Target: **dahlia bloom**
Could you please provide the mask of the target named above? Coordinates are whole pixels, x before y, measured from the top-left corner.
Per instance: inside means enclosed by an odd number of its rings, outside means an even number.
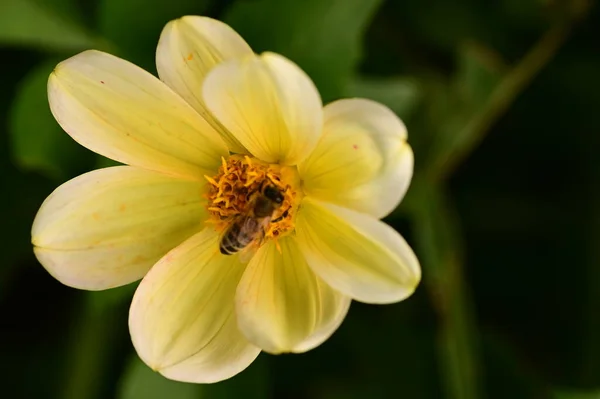
[[[368,303],[393,303],[409,297],[420,281],[420,265],[402,236],[379,220],[393,210],[404,196],[412,177],[413,157],[403,122],[385,106],[366,99],[342,99],[323,107],[318,92],[309,77],[291,61],[275,53],[254,54],[244,40],[226,24],[206,17],[188,16],[168,23],[161,34],[156,56],[159,79],[123,59],[98,51],[86,51],[59,63],[48,80],[49,103],[55,119],[72,138],[92,151],[125,164],[88,172],[61,185],[43,203],[31,228],[35,255],[50,274],[66,285],[86,290],[103,290],[141,280],[131,304],[129,324],[133,345],[145,364],[174,380],[208,383],[226,379],[245,369],[262,350],[270,353],[305,352],[321,344],[336,330],[346,316],[352,299]],[[267,186],[280,197],[260,219],[259,227],[246,237],[250,242],[223,254],[223,240],[241,220],[258,220],[257,198]]]

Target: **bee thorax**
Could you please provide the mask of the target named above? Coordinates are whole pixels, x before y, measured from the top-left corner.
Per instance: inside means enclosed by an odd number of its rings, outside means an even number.
[[[224,254],[234,254],[255,243],[259,246],[267,240],[278,238],[292,231],[294,227],[293,220],[301,195],[299,188],[299,179],[295,168],[264,163],[248,156],[232,155],[228,160],[223,159],[222,165],[215,176],[206,178],[209,183],[208,198],[209,223],[213,224],[217,230],[222,232],[219,251]]]

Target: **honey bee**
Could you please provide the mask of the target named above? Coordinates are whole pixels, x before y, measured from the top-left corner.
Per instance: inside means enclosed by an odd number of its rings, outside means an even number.
[[[281,190],[272,184],[263,184],[259,190],[253,196],[251,209],[249,215],[241,215],[235,219],[223,236],[220,242],[220,252],[225,255],[231,255],[236,253],[247,247],[251,242],[264,236],[268,224],[272,221],[276,221],[284,217],[286,212],[279,218],[272,220],[274,214],[281,206],[284,200],[284,196]]]

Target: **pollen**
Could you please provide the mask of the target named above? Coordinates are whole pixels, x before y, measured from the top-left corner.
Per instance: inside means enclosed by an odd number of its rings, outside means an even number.
[[[208,222],[214,224],[216,229],[221,232],[227,229],[238,217],[252,215],[256,196],[265,184],[275,186],[282,194],[284,199],[280,206],[275,210],[264,232],[264,239],[276,239],[294,231],[294,219],[300,199],[299,180],[296,168],[274,164],[268,164],[249,156],[233,155],[227,159],[222,158],[222,163],[216,175],[205,177],[209,184],[208,195],[208,209],[210,216]]]

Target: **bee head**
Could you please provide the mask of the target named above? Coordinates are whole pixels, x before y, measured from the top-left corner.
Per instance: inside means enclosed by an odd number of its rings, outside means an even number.
[[[282,203],[284,199],[284,196],[278,188],[274,186],[266,186],[263,192],[264,196],[268,198],[270,200],[278,204]]]

